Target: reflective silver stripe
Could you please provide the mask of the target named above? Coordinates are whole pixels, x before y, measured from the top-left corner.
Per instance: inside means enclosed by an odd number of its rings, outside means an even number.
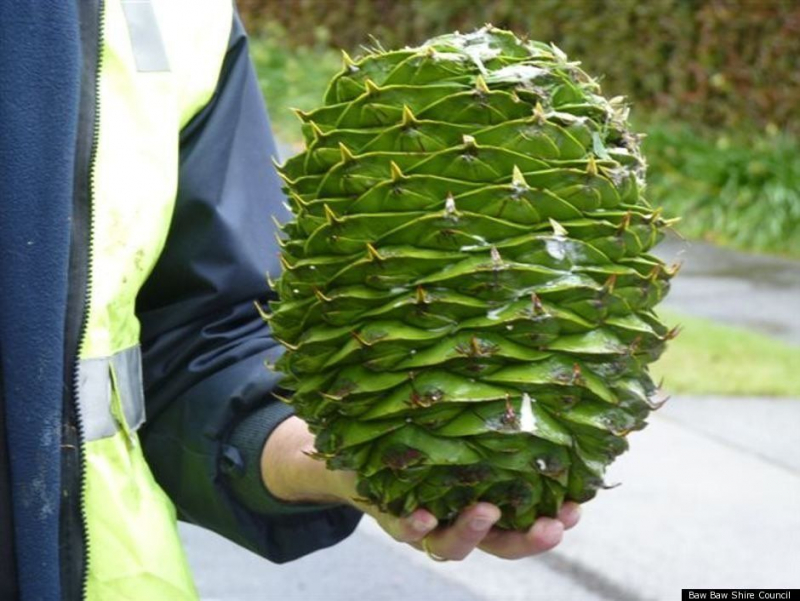
[[[132,432],[136,431],[145,420],[145,412],[140,349],[138,345],[119,352],[110,357],[86,359],[79,362],[79,381],[78,400],[80,405],[85,438],[88,441],[109,437],[115,434],[122,428]],[[112,406],[115,391],[118,397],[126,424],[120,424],[114,413]]]
[[[161,72],[170,70],[169,64],[155,13],[150,0],[122,0],[122,6],[129,33],[136,66],[139,72]]]

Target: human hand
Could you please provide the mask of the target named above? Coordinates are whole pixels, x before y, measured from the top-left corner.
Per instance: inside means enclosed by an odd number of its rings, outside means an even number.
[[[572,528],[580,519],[580,507],[576,503],[566,502],[556,518],[540,517],[527,532],[508,531],[492,528],[500,517],[500,510],[494,505],[482,502],[465,509],[451,526],[439,527],[436,518],[428,511],[419,508],[407,517],[394,517],[358,500],[355,473],[328,470],[321,461],[313,459],[313,437],[302,420],[293,417],[280,424],[269,437],[262,456],[262,476],[267,487],[274,495],[287,501],[328,503],[332,502],[349,504],[369,515],[394,539],[426,551],[433,560],[462,560],[477,548],[495,556],[507,559],[517,559],[534,555],[550,550],[560,543],[565,530]]]
[[[572,502],[565,503],[556,518],[540,517],[527,532],[516,532],[492,528],[500,517],[500,510],[492,504],[481,502],[465,509],[450,527],[438,527],[436,518],[425,509],[418,509],[409,516],[400,518],[379,511],[374,507],[355,502],[356,506],[374,518],[382,528],[396,540],[407,543],[426,552],[433,560],[462,560],[477,548],[503,559],[518,559],[539,554],[554,548],[561,542],[564,531],[576,525],[580,517],[580,506]]]

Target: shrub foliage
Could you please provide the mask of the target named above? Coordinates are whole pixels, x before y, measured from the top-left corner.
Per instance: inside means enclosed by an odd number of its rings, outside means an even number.
[[[629,97],[642,109],[710,127],[743,128],[771,126],[784,130],[800,131],[800,72],[795,64],[800,53],[800,3],[793,0],[493,0],[485,2],[465,0],[239,0],[240,11],[252,33],[277,24],[289,34],[284,38],[297,46],[326,45],[352,49],[369,42],[371,34],[388,47],[418,43],[431,36],[453,30],[467,31],[488,22],[543,41],[552,41],[572,56],[581,58],[587,72],[604,75],[604,90]]]

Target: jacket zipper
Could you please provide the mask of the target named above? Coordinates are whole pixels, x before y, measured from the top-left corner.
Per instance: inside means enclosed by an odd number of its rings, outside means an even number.
[[[76,171],[73,203],[67,317],[65,368],[64,425],[62,445],[65,451],[62,463],[62,500],[60,534],[62,599],[69,601],[86,598],[88,581],[89,544],[85,503],[86,483],[85,438],[79,398],[79,365],[87,330],[92,286],[91,275],[93,244],[94,173],[99,137],[99,118],[100,78],[104,32],[104,0],[79,3],[82,55],[81,92],[76,150]],[[79,315],[79,321],[70,317]]]

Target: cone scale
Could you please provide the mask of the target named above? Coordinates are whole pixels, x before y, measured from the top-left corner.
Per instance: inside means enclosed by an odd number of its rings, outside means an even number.
[[[279,167],[295,219],[283,226],[281,278],[275,284],[280,300],[271,304],[267,320],[286,351],[275,367],[285,373],[282,386],[292,391],[289,401],[315,434],[317,451],[330,468],[357,471],[359,495],[384,510],[401,516],[423,506],[445,523],[478,500],[496,503],[503,512],[499,527],[523,530],[541,515],[554,516],[564,500],[589,501],[604,486],[604,469],[627,448],[626,434],[642,428],[659,392],[647,371],[674,333],[662,324],[652,309],[666,294],[673,271],[649,253],[669,224],[643,197],[645,168],[637,135],[629,130],[626,107],[617,99],[605,100],[598,85],[555,47],[516,38],[513,34],[488,26],[473,33],[444,35],[418,47],[393,51],[373,50],[355,60],[345,54],[343,70],[332,79],[320,109],[299,113],[307,149]]]

